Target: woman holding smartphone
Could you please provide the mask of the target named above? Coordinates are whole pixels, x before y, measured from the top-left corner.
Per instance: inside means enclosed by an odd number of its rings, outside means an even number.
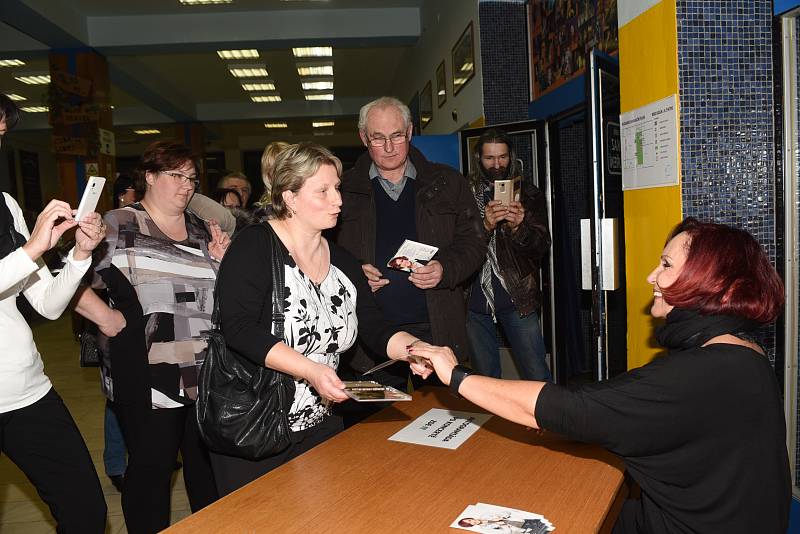
[[[197,374],[205,356],[206,345],[199,332],[210,327],[216,269],[230,241],[217,224],[207,225],[187,209],[197,185],[197,166],[189,148],[179,143],[160,141],[149,145],[140,159],[136,179],[144,195],[140,202],[104,214],[109,234],[96,259],[94,287],[107,289],[111,308],[92,291],[84,291],[76,310],[97,324],[100,330],[102,386],[119,420],[129,455],[122,487],[122,506],[128,533],[154,533],[169,527],[171,479],[179,449],[182,455],[184,480],[192,512],[214,501],[217,495],[208,455],[198,433],[194,407],[197,391]]]
[[[91,266],[91,251],[103,240],[105,229],[98,213],[90,213],[80,221],[75,220],[70,204],[53,199],[38,216],[33,232],[29,234],[20,208],[12,197],[4,192],[0,204],[0,333],[0,453],[5,453],[28,477],[50,509],[57,524],[58,532],[82,534],[103,533],[105,529],[106,507],[101,487],[88,450],[72,417],[44,371],[42,359],[33,339],[33,333],[16,307],[16,298],[21,292],[40,315],[52,320],[57,319],[68,305],[82,278]],[[75,246],[68,254],[64,267],[54,278],[40,257],[54,246],[62,235],[70,229],[75,229]],[[5,95],[0,94],[0,137],[16,125],[19,115],[16,105]]]

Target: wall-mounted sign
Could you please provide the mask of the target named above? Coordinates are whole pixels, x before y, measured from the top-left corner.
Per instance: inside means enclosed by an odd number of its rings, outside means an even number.
[[[74,155],[83,156],[87,155],[88,149],[88,141],[86,138],[82,138],[59,136],[53,136],[53,149],[55,153],[63,155]]]
[[[93,176],[99,176],[99,164],[96,162],[85,162],[85,174],[87,178]]]
[[[90,105],[84,105],[66,108],[62,112],[62,120],[63,124],[73,124],[89,122],[95,122],[99,120],[100,110],[98,106],[94,104]]]
[[[674,185],[678,184],[679,170],[678,149],[677,100],[675,94],[620,115],[622,147],[622,186],[624,190]]]
[[[613,122],[607,122],[604,140],[604,159],[606,163],[606,170],[609,174],[616,175],[620,175],[622,171],[622,157],[621,144],[620,127],[619,123]]]
[[[115,156],[115,135],[112,131],[101,128],[98,128],[99,136],[100,149],[100,153],[105,154],[111,156]]]
[[[55,70],[51,74],[52,81],[57,87],[63,91],[83,97],[88,97],[90,92],[92,83],[91,80],[83,78],[67,73],[67,72]]]

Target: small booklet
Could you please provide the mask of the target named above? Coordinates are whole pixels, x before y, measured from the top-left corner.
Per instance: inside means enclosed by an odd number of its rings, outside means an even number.
[[[438,251],[437,247],[432,246],[406,239],[388,262],[387,267],[394,269],[410,272],[414,269],[422,266],[428,263]]]
[[[345,381],[345,393],[351,398],[359,402],[379,402],[410,401],[413,397],[390,386],[383,385],[373,381]]]

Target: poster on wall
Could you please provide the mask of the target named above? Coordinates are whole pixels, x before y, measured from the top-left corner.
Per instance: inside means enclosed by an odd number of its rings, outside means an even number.
[[[436,70],[436,78],[437,100],[437,107],[440,107],[447,101],[446,86],[445,61],[443,59]]]
[[[665,98],[620,115],[622,162],[622,189],[627,190],[674,185],[678,184],[679,163],[678,158],[678,132],[676,94]]]
[[[618,50],[617,0],[530,0],[528,7],[529,55],[531,83],[531,101],[535,100],[572,79],[584,73],[589,52],[596,48],[611,55]]]
[[[432,119],[433,110],[432,95],[432,88],[431,81],[428,81],[424,88],[422,90],[420,94],[419,107],[421,127],[424,129]]]
[[[453,96],[457,95],[462,88],[474,77],[475,71],[473,24],[471,20],[461,35],[452,50],[452,70]]]

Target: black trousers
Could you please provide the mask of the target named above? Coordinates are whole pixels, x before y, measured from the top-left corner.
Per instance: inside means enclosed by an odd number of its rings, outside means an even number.
[[[211,452],[210,455],[219,494],[222,497],[232,492],[307,451],[343,430],[342,419],[336,416],[326,416],[321,423],[309,429],[293,433],[291,445],[283,452],[257,461],[253,461]]]
[[[26,407],[0,414],[0,453],[4,452],[25,474],[34,485],[39,495],[48,506],[57,524],[57,533],[101,534],[105,531],[106,517],[106,505],[99,480],[83,438],[62,400],[53,388],[42,399]]]
[[[115,403],[111,403],[118,418],[128,450],[129,457],[122,490],[122,508],[129,534],[152,534],[167,528],[170,522],[171,480],[179,449],[182,455],[184,479],[191,510],[195,512],[217,500],[217,493],[207,451],[198,432],[194,406],[164,409],[158,409]]]

